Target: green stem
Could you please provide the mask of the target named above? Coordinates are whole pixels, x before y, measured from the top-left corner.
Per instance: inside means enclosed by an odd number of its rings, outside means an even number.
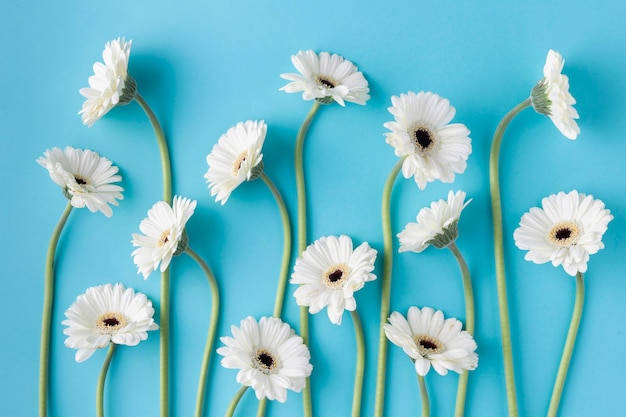
[[[54,263],[56,251],[61,233],[71,212],[72,208],[71,202],[68,202],[54,230],[49,243],[46,259],[44,281],[44,293],[41,334],[40,349],[39,390],[39,417],[47,417],[48,395],[49,364],[50,350],[50,332],[52,313],[54,302]]]
[[[495,267],[496,273],[497,294],[499,309],[506,389],[509,417],[517,417],[518,413],[513,362],[512,348],[509,317],[506,284],[504,256],[503,229],[502,211],[499,178],[499,158],[500,148],[504,133],[511,120],[519,113],[531,105],[531,101],[529,97],[511,110],[500,122],[494,134],[490,155],[490,188],[492,204]]]
[[[430,405],[428,393],[424,377],[418,374],[418,380],[420,392],[422,407],[422,417],[430,417]]]
[[[267,402],[267,397],[263,397],[259,402],[259,404],[257,412],[257,417],[263,417],[265,414]]]
[[[211,292],[211,312],[209,325],[201,367],[197,393],[196,407],[194,417],[200,417],[203,415],[209,366],[219,318],[220,300],[218,284],[208,264],[194,251],[188,246],[185,251],[188,255],[196,261],[206,275]]]
[[[383,191],[381,216],[382,222],[384,251],[383,260],[383,270],[381,287],[380,328],[379,336],[378,359],[376,378],[375,404],[374,417],[383,417],[384,404],[386,372],[387,352],[387,340],[384,329],[384,325],[387,321],[390,309],[391,286],[393,255],[393,246],[390,205],[391,203],[391,193],[396,179],[401,169],[405,158],[401,158],[395,165],[386,181]]]
[[[232,417],[239,402],[243,395],[246,391],[248,388],[248,386],[242,386],[236,393],[230,403],[225,414],[225,417]]]
[[[457,246],[453,241],[448,247],[456,259],[461,271],[465,299],[466,321],[466,329],[473,337],[475,326],[475,306],[471,278],[468,266]],[[464,414],[467,389],[469,372],[466,370],[460,374],[458,384],[455,411],[454,417],[462,417]]]
[[[96,413],[97,417],[104,417],[104,409],[103,405],[104,399],[104,390],[105,382],[109,367],[113,356],[116,349],[116,344],[111,342],[110,342],[108,351],[103,364],[99,377],[97,385],[96,398]]]
[[[359,316],[356,310],[350,311],[354,326],[357,350],[357,354],[355,376],[352,409],[352,417],[359,417],[361,408],[365,362],[365,342],[362,324]]]
[[[582,273],[578,272],[576,276],[576,291],[575,302],[571,320],[563,352],[551,398],[548,413],[548,417],[556,417],[569,366],[574,348],[582,315],[584,300],[584,281]]]

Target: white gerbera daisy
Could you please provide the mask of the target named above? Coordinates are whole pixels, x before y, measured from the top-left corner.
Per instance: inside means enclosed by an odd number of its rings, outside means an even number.
[[[465,202],[466,194],[462,191],[453,192],[449,190],[447,202],[442,199],[436,202],[432,202],[430,208],[425,208],[421,209],[417,216],[417,223],[408,223],[404,230],[397,235],[400,241],[400,245],[399,252],[411,251],[419,253],[426,249],[431,244],[438,248],[442,248],[446,247],[457,239],[458,235],[458,222],[462,211],[469,203],[471,199]]]
[[[308,246],[301,256],[296,261],[290,282],[294,284],[301,284],[294,293],[298,306],[308,306],[311,314],[319,313],[326,306],[329,320],[335,324],[341,324],[344,309],[351,311],[356,310],[355,292],[363,288],[365,282],[375,280],[376,276],[372,273],[377,252],[366,243],[362,244],[353,251],[353,241],[347,236],[343,235],[338,237],[333,236],[323,237]]]
[[[306,386],[306,378],[310,376],[312,369],[310,362],[310,353],[302,338],[296,334],[290,326],[278,318],[270,317],[262,317],[258,323],[253,317],[248,317],[240,322],[240,328],[231,325],[232,337],[223,337],[219,339],[227,346],[218,348],[217,353],[225,357],[220,362],[225,368],[240,369],[237,375],[237,382],[245,386],[249,386],[253,388],[258,399],[266,397],[270,400],[286,401],[287,389],[299,392]]]
[[[454,182],[455,173],[463,173],[466,168],[466,162],[472,150],[470,132],[465,125],[457,123],[449,124],[456,112],[455,108],[450,105],[449,101],[431,92],[422,92],[416,94],[412,92],[391,97],[392,105],[388,110],[394,117],[395,121],[383,124],[392,132],[386,134],[386,142],[395,148],[395,155],[401,157],[406,157],[402,167],[402,172],[405,178],[413,176],[419,188],[424,189],[428,183],[437,180],[447,183]]]
[[[334,101],[344,107],[346,101],[364,105],[370,97],[368,83],[362,74],[353,63],[336,54],[331,54],[327,52],[322,52],[318,55],[312,50],[306,50],[292,56],[292,63],[301,74],[290,73],[281,74],[281,78],[292,81],[279,89],[288,93],[301,92],[304,100],[316,100],[324,104]]]
[[[211,196],[217,195],[216,201],[221,201],[222,206],[226,202],[233,190],[245,181],[250,181],[257,178],[262,173],[262,147],[265,139],[267,127],[264,121],[250,121],[240,122],[221,136],[206,159],[209,168],[204,177],[207,181]]]
[[[533,107],[539,113],[549,116],[554,124],[564,136],[570,139],[575,139],[580,132],[580,130],[575,120],[579,118],[577,111],[572,106],[577,102],[569,92],[569,84],[568,77],[561,73],[564,65],[564,61],[561,55],[557,52],[550,50],[547,56],[546,62],[543,69],[544,77],[533,89],[531,93],[531,99]]]
[[[586,272],[589,255],[594,254],[604,247],[602,237],[613,217],[602,201],[576,191],[572,191],[567,194],[563,192],[542,199],[542,208],[533,207],[523,215],[518,228],[514,231],[514,237],[517,247],[523,250],[528,250],[525,256],[526,260],[539,264],[549,262],[554,266],[562,265],[566,272],[572,276]]]
[[[70,348],[78,349],[75,356],[76,362],[83,362],[91,356],[96,349],[108,346],[110,342],[122,345],[135,346],[141,341],[147,339],[147,330],[158,330],[158,325],[153,321],[154,310],[151,303],[144,294],[134,292],[132,288],[127,289],[121,284],[112,285],[107,284],[87,289],[85,294],[80,295],[65,313],[66,319],[61,324],[68,326],[63,332],[67,337],[64,345]]]
[[[460,374],[465,370],[473,370],[477,367],[478,357],[475,351],[477,346],[472,336],[466,331],[462,331],[462,323],[454,318],[444,319],[444,314],[429,307],[419,308],[413,306],[408,309],[407,320],[399,312],[393,312],[388,320],[390,324],[384,324],[385,334],[390,341],[403,349],[406,354],[414,361],[415,369],[419,375],[424,376],[429,372],[431,365],[438,374],[446,375],[449,369]]]
[[[185,225],[195,210],[196,202],[179,196],[175,196],[171,207],[163,201],[156,202],[148,212],[148,217],[142,220],[139,227],[143,234],[132,234],[132,244],[139,247],[132,252],[133,260],[138,268],[138,273],[142,273],[145,279],[160,266],[160,271],[165,271],[173,257],[183,252],[188,245],[185,229]]]
[[[134,99],[136,92],[136,83],[128,74],[128,63],[132,41],[126,42],[123,37],[106,43],[102,56],[105,63],[97,62],[93,65],[94,75],[89,78],[89,88],[82,88],[79,92],[87,99],[83,104],[80,114],[84,123],[90,127],[98,120],[114,107],[119,104],[126,104]]]
[[[110,205],[118,206],[117,200],[123,200],[123,188],[112,183],[121,182],[121,176],[116,175],[119,170],[110,160],[90,150],[77,149],[69,146],[63,150],[56,148],[45,151],[44,156],[37,159],[38,163],[49,171],[50,176],[55,183],[62,187],[64,194],[70,201],[73,207],[80,208],[86,207],[92,212],[101,211],[106,217],[112,217],[112,211]]]

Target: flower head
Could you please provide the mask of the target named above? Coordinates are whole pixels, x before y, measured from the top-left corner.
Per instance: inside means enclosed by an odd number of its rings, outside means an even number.
[[[429,307],[419,308],[412,306],[408,311],[406,320],[399,312],[393,312],[388,320],[390,324],[384,324],[385,334],[390,341],[403,349],[406,354],[414,361],[415,369],[419,375],[424,376],[429,372],[431,365],[438,374],[445,375],[451,370],[460,374],[465,370],[473,370],[477,367],[478,357],[475,351],[477,346],[472,336],[466,331],[462,331],[462,323],[454,318],[444,319],[443,313]]]
[[[211,196],[217,195],[216,201],[221,201],[222,205],[226,202],[233,190],[245,181],[255,180],[262,172],[263,167],[261,150],[265,139],[267,127],[264,121],[250,121],[240,122],[221,136],[206,159],[209,168],[204,177],[207,181]]]
[[[163,201],[156,202],[148,212],[148,217],[142,220],[139,227],[143,234],[132,234],[132,245],[139,247],[132,252],[133,260],[138,268],[138,273],[142,273],[145,279],[160,266],[160,271],[165,271],[173,257],[183,252],[187,246],[187,238],[185,230],[185,225],[195,210],[196,202],[179,196],[175,196],[171,207]]]
[[[422,92],[416,94],[412,92],[391,97],[393,106],[388,109],[396,120],[383,125],[392,132],[386,134],[386,142],[395,148],[395,155],[401,157],[406,157],[402,166],[402,172],[405,178],[413,176],[419,188],[424,189],[427,183],[437,180],[447,183],[454,182],[455,173],[462,173],[466,168],[466,162],[472,150],[469,136],[470,132],[464,124],[449,124],[456,112],[455,108],[451,106],[448,100],[430,92]]]
[[[370,97],[368,83],[362,74],[353,63],[336,54],[325,52],[317,54],[312,50],[298,52],[292,56],[292,63],[301,74],[290,73],[281,74],[281,78],[292,81],[279,89],[288,93],[301,92],[304,100],[316,100],[324,104],[334,101],[344,107],[346,101],[364,105]]]
[[[562,265],[566,272],[572,276],[586,272],[589,255],[594,254],[604,247],[602,236],[607,229],[607,225],[613,218],[602,201],[576,191],[572,191],[567,194],[563,192],[542,199],[542,208],[534,207],[522,216],[519,227],[514,231],[514,237],[517,247],[523,250],[528,250],[525,256],[526,260],[539,264],[549,262],[554,266]]]
[[[106,285],[88,288],[85,294],[80,295],[65,313],[66,319],[61,324],[68,326],[63,332],[68,336],[64,345],[70,348],[78,349],[75,356],[76,362],[82,362],[89,358],[96,349],[106,347],[111,342],[122,345],[135,346],[141,341],[147,339],[147,330],[157,330],[158,326],[153,319],[154,310],[151,303],[144,294],[134,292],[132,288],[126,289],[122,284]]]
[[[338,237],[332,236],[322,237],[309,246],[296,261],[290,282],[294,284],[301,284],[294,293],[298,306],[309,306],[309,312],[314,315],[326,306],[329,319],[335,324],[341,324],[342,316],[345,309],[353,312],[356,308],[354,293],[362,288],[365,282],[375,280],[376,276],[372,273],[377,252],[366,243],[362,244],[354,250],[352,240],[347,236],[343,235]]]
[[[410,251],[420,253],[430,245],[440,248],[446,247],[450,244],[455,241],[458,236],[458,222],[462,211],[471,200],[465,202],[466,194],[462,191],[453,192],[449,191],[447,201],[441,200],[431,203],[430,208],[423,208],[418,214],[416,223],[408,223],[404,230],[397,235],[400,240],[400,245],[399,252]]]
[[[92,212],[100,211],[107,217],[112,217],[112,209],[108,204],[118,206],[117,200],[123,200],[123,188],[113,183],[121,182],[121,176],[116,175],[119,169],[108,159],[90,150],[77,149],[69,146],[64,149],[54,148],[45,151],[44,156],[37,159],[38,163],[48,170],[52,180],[62,188],[65,195],[70,201],[73,207],[80,208],[86,207]]]
[[[307,377],[311,375],[310,353],[302,338],[296,334],[290,326],[278,318],[262,317],[258,323],[252,316],[241,321],[240,327],[231,326],[232,337],[223,337],[219,339],[227,346],[218,348],[217,353],[225,357],[221,361],[222,366],[233,369],[240,369],[237,375],[237,382],[253,388],[258,399],[266,397],[271,400],[286,401],[287,389],[299,392],[305,387]]]
[[[537,112],[548,116],[563,135],[570,139],[575,139],[580,132],[578,125],[574,119],[578,119],[579,115],[572,105],[577,102],[569,92],[569,84],[568,77],[561,73],[564,65],[564,61],[561,55],[557,52],[550,50],[547,56],[546,62],[543,69],[544,76],[534,88],[531,93],[531,101],[533,106]]]
[[[128,75],[128,63],[132,41],[126,42],[123,37],[106,43],[102,56],[105,63],[97,62],[93,65],[94,75],[88,78],[90,88],[82,88],[79,92],[87,99],[83,104],[80,114],[84,123],[90,127],[98,120],[117,105],[128,104],[136,95],[136,85],[134,79]]]

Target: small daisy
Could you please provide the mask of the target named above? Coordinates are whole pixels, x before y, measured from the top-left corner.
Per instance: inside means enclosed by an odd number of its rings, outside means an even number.
[[[549,116],[554,124],[564,136],[570,139],[575,139],[580,132],[580,130],[575,120],[579,118],[577,111],[572,106],[577,102],[569,92],[569,81],[567,76],[561,73],[564,65],[564,61],[561,55],[557,52],[550,50],[547,56],[546,62],[543,69],[544,77],[533,89],[531,93],[531,97],[532,105],[538,113]]]
[[[240,327],[231,326],[232,337],[223,337],[219,339],[227,346],[218,348],[217,353],[225,357],[220,362],[225,368],[240,369],[237,375],[237,382],[245,386],[249,386],[253,388],[258,399],[266,397],[270,400],[286,401],[287,388],[298,393],[306,386],[306,378],[310,376],[312,369],[310,362],[310,353],[302,338],[296,334],[290,326],[278,318],[270,317],[262,317],[258,323],[253,317],[248,317],[240,322]]]
[[[63,150],[56,148],[45,151],[44,156],[37,159],[38,163],[49,171],[50,176],[55,183],[62,187],[64,194],[70,201],[73,207],[80,208],[86,207],[92,212],[101,211],[106,217],[112,217],[112,211],[110,205],[118,206],[117,200],[123,200],[123,188],[112,183],[121,182],[121,176],[116,175],[119,170],[110,160],[90,150],[77,149],[69,146]]]
[[[477,367],[478,357],[475,351],[477,346],[472,336],[466,331],[462,331],[462,323],[454,318],[444,319],[444,314],[429,307],[419,308],[413,306],[408,309],[407,320],[399,312],[393,312],[388,320],[390,324],[384,324],[385,334],[390,341],[403,349],[406,354],[414,361],[415,369],[420,376],[424,376],[429,372],[431,365],[438,374],[445,375],[451,370],[460,374],[465,370],[473,370]]]
[[[334,101],[344,107],[346,101],[364,105],[370,97],[368,83],[362,74],[353,63],[336,54],[331,54],[327,52],[322,52],[318,55],[312,50],[307,51],[299,51],[298,54],[292,56],[292,63],[301,74],[290,73],[281,74],[281,78],[292,81],[279,89],[288,93],[301,92],[304,100],[316,100],[324,104]]]
[[[267,127],[264,121],[250,121],[240,122],[221,136],[206,159],[209,168],[204,177],[207,181],[211,196],[217,195],[216,201],[221,201],[222,205],[226,203],[232,191],[245,181],[255,180],[262,173],[262,147],[265,139]]]
[[[450,105],[449,101],[431,92],[422,92],[416,94],[412,92],[391,97],[392,105],[388,110],[396,119],[383,125],[392,132],[386,134],[386,142],[395,148],[395,155],[401,157],[406,157],[402,167],[402,172],[405,178],[413,176],[419,188],[424,189],[428,182],[439,180],[445,183],[450,183],[454,181],[455,173],[463,173],[466,168],[466,162],[472,150],[470,132],[465,125],[457,123],[449,124],[456,112],[455,108]]]
[[[579,272],[586,273],[589,256],[604,248],[602,237],[613,217],[602,201],[576,191],[572,191],[567,194],[563,192],[542,199],[542,208],[533,207],[523,215],[518,228],[514,232],[515,243],[519,249],[528,250],[524,259],[538,264],[552,262],[553,267],[561,265],[569,275],[574,276]]]
[[[134,292],[132,288],[127,289],[121,284],[113,285],[107,284],[87,289],[85,294],[80,295],[65,313],[66,319],[61,324],[68,326],[63,332],[67,337],[64,345],[70,348],[78,349],[75,356],[76,362],[82,362],[89,358],[97,349],[107,347],[110,342],[121,345],[136,346],[139,342],[147,339],[147,330],[158,330],[158,325],[153,321],[154,310],[151,303],[144,294]]]
[[[338,237],[332,236],[322,237],[309,246],[296,261],[290,282],[294,284],[301,284],[294,293],[298,306],[308,306],[311,314],[319,313],[326,306],[329,320],[335,324],[341,324],[344,309],[351,311],[356,310],[355,292],[363,288],[365,282],[375,280],[376,276],[372,273],[377,252],[366,243],[362,244],[354,250],[352,240],[347,236],[343,235]]]
[[[404,230],[397,235],[400,241],[400,245],[399,252],[410,251],[420,253],[430,245],[440,248],[446,247],[457,239],[458,235],[458,222],[462,211],[469,203],[471,199],[465,202],[466,194],[462,191],[453,192],[449,190],[447,202],[442,199],[436,202],[431,203],[430,208],[424,208],[417,214],[417,223],[408,223]]]
[[[127,104],[136,96],[136,83],[128,74],[128,63],[132,41],[126,42],[123,37],[106,43],[102,56],[105,63],[97,62],[93,65],[94,75],[88,78],[90,88],[83,88],[79,91],[86,99],[79,114],[86,125],[90,127],[98,120],[117,105]]]
[[[148,217],[142,220],[139,227],[143,234],[132,234],[132,245],[139,247],[132,252],[133,260],[138,268],[138,273],[142,273],[145,279],[160,266],[162,272],[166,270],[173,256],[180,255],[186,248],[188,243],[185,228],[187,222],[194,212],[197,202],[179,196],[175,196],[171,207],[163,201],[156,202],[148,212]]]

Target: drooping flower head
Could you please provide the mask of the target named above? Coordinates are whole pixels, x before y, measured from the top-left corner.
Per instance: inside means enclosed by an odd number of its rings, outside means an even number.
[[[134,99],[136,92],[136,84],[134,80],[128,73],[128,64],[132,41],[126,42],[123,37],[107,42],[102,55],[104,63],[96,62],[93,67],[94,75],[88,78],[90,88],[83,88],[78,91],[87,99],[78,114],[82,116],[83,123],[90,127],[98,120],[117,105],[127,104]]]
[[[431,92],[423,92],[416,93],[412,92],[391,97],[392,105],[388,110],[396,119],[383,125],[392,132],[386,134],[386,142],[394,147],[396,156],[401,157],[406,157],[402,166],[402,172],[405,179],[413,176],[419,188],[424,189],[428,182],[439,180],[445,183],[454,182],[455,173],[463,173],[466,168],[466,162],[472,150],[470,132],[465,125],[457,123],[449,124],[457,111],[447,100]]]
[[[163,201],[156,202],[148,212],[148,217],[142,220],[139,227],[142,234],[132,234],[132,245],[139,247],[132,252],[133,260],[138,268],[138,273],[142,273],[145,279],[160,266],[161,272],[166,270],[173,256],[179,255],[186,249],[188,244],[185,226],[195,209],[197,202],[179,196],[175,196],[171,207]]]
[[[216,201],[221,201],[222,205],[226,203],[232,191],[245,181],[255,180],[262,172],[263,167],[261,150],[265,139],[267,127],[264,121],[250,121],[240,122],[221,136],[206,159],[209,168],[204,177],[207,181],[211,197],[216,195]]]
[[[324,104],[334,101],[344,107],[346,101],[364,105],[370,97],[368,83],[362,74],[353,63],[336,54],[325,52],[317,54],[312,50],[298,52],[292,56],[292,63],[301,74],[289,73],[281,74],[281,78],[292,81],[279,89],[288,93],[301,92],[304,100],[316,100]]]
[[[430,208],[425,208],[421,209],[417,216],[417,223],[412,222],[407,224],[404,230],[397,235],[400,241],[400,245],[399,252],[410,251],[420,253],[430,245],[440,248],[446,247],[456,240],[458,236],[458,222],[462,211],[472,199],[465,202],[466,194],[462,191],[453,192],[449,191],[447,201],[441,199],[436,202],[432,202]]]
[[[119,170],[110,160],[90,150],[77,149],[69,146],[64,149],[54,148],[45,151],[44,156],[37,159],[38,163],[49,171],[51,179],[63,189],[63,193],[70,201],[73,207],[80,208],[86,207],[92,212],[100,211],[107,217],[112,217],[112,210],[109,205],[119,206],[117,200],[123,200],[123,187],[113,184],[122,180],[121,176],[116,175]]]
[[[575,139],[580,132],[580,130],[575,120],[579,118],[577,111],[572,107],[576,102],[569,90],[569,81],[567,76],[561,73],[564,65],[564,61],[561,55],[557,52],[550,50],[547,56],[546,62],[543,69],[544,76],[533,89],[531,92],[531,101],[534,108],[537,112],[548,116],[563,135],[570,139]]]
[[[563,192],[542,199],[541,208],[534,207],[522,216],[519,227],[514,231],[514,237],[517,247],[523,250],[528,250],[525,256],[526,260],[539,264],[551,262],[553,266],[562,265],[565,271],[571,276],[586,272],[589,256],[604,248],[602,237],[613,217],[602,201],[576,191],[572,191],[567,194]]]
[[[329,320],[335,324],[341,324],[344,309],[353,312],[356,308],[355,292],[363,288],[364,283],[376,279],[373,273],[377,251],[364,242],[354,250],[352,241],[348,236],[342,235],[338,237],[333,236],[323,237],[308,246],[301,256],[296,261],[290,282],[294,284],[301,284],[294,293],[298,306],[308,306],[311,314],[319,313],[326,306]]]
[[[444,314],[429,307],[418,308],[413,306],[408,309],[407,319],[397,312],[393,312],[384,326],[385,334],[390,341],[401,348],[414,362],[416,372],[421,376],[425,376],[432,366],[439,375],[446,375],[451,370],[460,374],[465,370],[473,370],[477,367],[478,357],[475,351],[477,346],[472,336],[466,331],[462,330],[462,323],[454,318],[444,319]]]
[[[225,368],[240,369],[237,375],[237,382],[245,386],[249,386],[253,388],[258,399],[266,398],[286,402],[287,388],[298,393],[306,386],[306,378],[311,375],[310,353],[302,338],[296,334],[290,326],[278,318],[270,317],[262,317],[258,323],[253,317],[248,317],[240,322],[240,327],[231,326],[232,337],[221,337],[221,341],[227,346],[218,348],[217,353],[225,357],[220,362]]]
[[[77,350],[75,357],[77,362],[82,362],[89,358],[97,349],[107,347],[110,342],[121,345],[136,346],[139,342],[147,339],[147,331],[159,329],[153,319],[154,311],[152,304],[144,294],[134,292],[133,288],[125,288],[122,284],[106,285],[88,288],[85,294],[80,295],[65,313],[66,319],[61,324],[68,326],[63,332],[68,336],[64,345]]]

